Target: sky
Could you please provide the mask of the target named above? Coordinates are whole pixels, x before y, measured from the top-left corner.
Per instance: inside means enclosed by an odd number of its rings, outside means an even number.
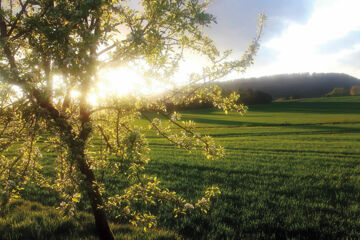
[[[204,31],[212,38],[219,49],[223,51],[231,49],[234,53],[231,58],[239,58],[256,35],[258,22],[258,15],[263,12],[267,17],[259,51],[255,59],[255,63],[244,73],[233,73],[221,80],[227,80],[288,73],[324,73],[328,72],[345,73],[360,78],[360,0],[213,0],[208,11],[216,17],[217,23]],[[136,73],[127,69],[117,69],[103,74],[105,82],[99,87],[104,94],[120,89],[115,94],[137,93],[150,94],[170,89],[174,85],[155,82],[145,84],[144,79]],[[194,72],[201,73],[202,67],[206,66],[205,58],[190,54],[185,54],[185,58],[181,65],[172,82],[181,85],[188,83],[189,74]],[[137,7],[138,0],[132,0],[133,7]],[[123,81],[117,76],[123,76]]]
[[[235,57],[239,57],[256,34],[258,13],[265,13],[268,19],[265,26],[259,52],[255,59],[255,64],[244,74],[232,74],[229,78],[256,77],[275,74],[307,72],[342,72],[360,78],[360,0],[214,0],[208,10],[217,17],[217,24],[206,30],[209,35],[221,50],[232,49]]]

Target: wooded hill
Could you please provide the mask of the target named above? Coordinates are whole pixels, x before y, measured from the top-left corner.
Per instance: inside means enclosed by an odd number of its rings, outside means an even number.
[[[293,97],[294,98],[303,98],[320,97],[325,95],[330,92],[335,88],[343,88],[349,91],[352,86],[360,86],[360,80],[347,74],[333,73],[299,73],[297,74],[285,74],[245,79],[240,79],[217,83],[218,85],[228,91],[236,91],[239,89],[250,89],[263,91],[271,95],[273,99]]]

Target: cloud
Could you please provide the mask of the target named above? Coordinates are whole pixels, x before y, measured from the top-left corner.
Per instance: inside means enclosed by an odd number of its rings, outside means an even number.
[[[326,72],[330,71],[335,72],[347,69],[341,60],[357,52],[359,42],[354,38],[360,31],[360,24],[358,12],[360,8],[360,0],[315,0],[313,13],[305,24],[293,23],[289,23],[288,26],[279,37],[275,37],[264,44],[264,47],[270,49],[277,51],[277,55],[274,59],[274,63],[270,66],[272,73],[291,72]]]
[[[324,1],[320,0],[317,7],[318,8],[306,24],[290,24],[290,25],[280,38],[276,38],[268,42],[267,46],[277,49],[283,50],[285,45],[291,47],[300,43],[300,45],[312,47],[327,43],[332,40],[338,39],[344,37],[350,32],[360,30],[360,22],[358,18],[358,9],[360,9],[360,2],[357,0],[328,0],[326,5]]]
[[[359,60],[360,52],[360,40],[359,43],[355,45],[354,44],[351,48],[345,49],[337,53],[336,56],[338,60],[339,68],[343,69],[343,71],[347,73],[357,77],[360,78],[360,64]]]
[[[241,50],[245,49],[255,35],[256,34],[257,18],[260,13],[265,13],[269,19],[267,23],[263,40],[264,41],[269,38],[280,34],[288,22],[304,23],[312,11],[312,0],[227,0],[215,0],[210,6],[209,11],[217,17],[218,24],[212,27],[208,32],[209,34],[222,49],[232,49]]]
[[[344,37],[334,40],[330,41],[327,43],[319,46],[318,51],[319,53],[324,54],[328,54],[335,53],[348,48],[357,44],[360,43],[360,31],[354,31],[350,32]]]

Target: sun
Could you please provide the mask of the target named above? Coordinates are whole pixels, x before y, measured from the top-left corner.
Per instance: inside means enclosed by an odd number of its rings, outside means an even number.
[[[106,69],[102,70],[97,73],[96,81],[93,86],[91,91],[88,95],[87,101],[93,106],[97,106],[105,99],[112,96],[122,97],[127,95],[136,96],[150,97],[171,91],[175,88],[186,86],[190,83],[190,75],[193,73],[201,74],[201,69],[209,63],[205,58],[194,54],[188,54],[188,57],[186,61],[180,62],[179,67],[168,79],[152,79],[146,78],[138,71],[130,67],[121,67],[110,69]],[[62,91],[65,87],[64,79],[62,75],[53,75],[55,90]],[[76,100],[80,95],[78,89],[74,88],[71,92],[71,97]]]
[[[107,70],[102,71],[98,73],[98,80],[94,89],[94,92],[90,94],[88,100],[93,105],[97,105],[100,99],[104,99],[109,96],[124,96],[128,95],[143,96],[147,96],[159,93],[166,91],[169,87],[168,85],[160,81],[152,80],[145,79],[141,74],[130,68],[124,67],[115,69]]]
[[[115,69],[104,71],[99,74],[101,80],[98,84],[99,91],[105,93],[113,93],[120,96],[136,92],[139,86],[143,86],[145,80],[141,77],[134,71],[128,68],[118,68],[120,69]]]

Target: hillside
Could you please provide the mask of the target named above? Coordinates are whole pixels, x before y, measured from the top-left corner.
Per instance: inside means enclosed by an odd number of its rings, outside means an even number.
[[[335,88],[344,88],[348,90],[355,85],[360,85],[360,80],[349,75],[337,73],[315,73],[311,74],[307,73],[301,73],[299,74],[287,74],[268,76],[258,78],[240,79],[218,83],[218,85],[229,91],[235,91],[240,88],[245,89],[251,89],[263,91],[272,95],[274,99],[279,98],[291,97],[302,98],[320,97],[325,95]]]

